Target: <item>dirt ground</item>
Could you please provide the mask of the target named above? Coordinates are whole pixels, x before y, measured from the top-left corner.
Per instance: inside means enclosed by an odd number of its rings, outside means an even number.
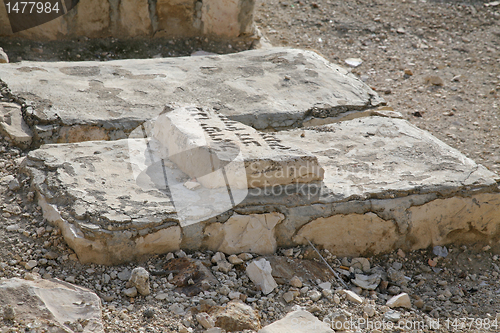
[[[267,0],[258,2],[255,15],[256,24],[273,46],[287,46],[314,49],[333,62],[348,68],[345,59],[358,58],[363,62],[351,70],[385,98],[389,106],[402,113],[411,123],[430,132],[443,141],[495,172],[500,173],[500,5],[487,7],[483,1],[428,1],[383,0],[373,1],[293,0]],[[444,320],[465,317],[500,319],[499,244],[491,242],[486,244],[453,245],[448,257],[440,259],[436,267],[429,267],[428,260],[436,257],[429,249],[401,255],[394,253],[369,258],[373,266],[380,265],[386,272],[397,262],[402,264],[405,275],[412,277],[412,283],[402,288],[411,295],[413,303],[422,300],[422,307],[409,311],[408,318],[421,318],[428,316]],[[28,192],[28,183],[21,180],[20,189],[12,191],[0,184],[0,224],[20,226],[13,232],[0,227],[0,277],[24,276],[27,271],[21,264],[30,259],[39,259],[48,251],[59,253],[57,263],[40,271],[62,279],[69,275],[76,276],[76,283],[96,290],[97,275],[114,270],[119,271],[124,267],[107,268],[96,265],[82,265],[68,258],[71,253],[58,233],[47,226]],[[102,60],[187,55],[199,49],[223,53],[238,50],[237,46],[206,44],[197,39],[181,43],[157,40],[126,42],[111,39],[90,41],[83,39],[73,41],[48,43],[0,39],[0,44],[12,60]],[[138,327],[145,327],[147,332],[177,332],[179,319],[171,315],[166,307],[154,299],[137,299],[134,305],[118,294],[118,302],[105,304],[104,314],[107,332],[137,331]],[[0,143],[0,177],[17,173],[16,159],[26,154],[4,141]],[[499,327],[482,330],[475,326],[468,329],[459,326],[418,332],[433,332],[500,331]],[[271,314],[264,305],[258,312],[267,324],[282,317],[286,307]],[[156,310],[154,319],[145,321],[142,311],[147,308]],[[22,207],[22,214],[6,212],[14,203]],[[8,326],[0,320],[0,329],[21,330],[22,325]],[[349,305],[346,309],[355,314],[363,310]],[[329,260],[333,266],[339,266],[343,258]],[[375,300],[378,312],[386,300]],[[320,303],[322,311],[336,305]],[[122,288],[120,280],[109,290]],[[310,301],[306,300],[296,303],[310,307]],[[444,291],[450,289],[449,300]]]

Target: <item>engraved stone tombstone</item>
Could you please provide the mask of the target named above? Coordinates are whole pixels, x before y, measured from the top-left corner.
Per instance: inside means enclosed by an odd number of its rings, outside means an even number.
[[[288,147],[272,133],[259,132],[249,126],[230,120],[223,115],[212,110],[193,107],[186,107],[173,110],[160,115],[154,124],[153,135],[168,152],[168,158],[178,166],[180,170],[194,178],[206,188],[216,188],[229,186],[241,189],[264,187],[319,181],[323,180],[324,170],[318,163],[317,157],[300,149]]]

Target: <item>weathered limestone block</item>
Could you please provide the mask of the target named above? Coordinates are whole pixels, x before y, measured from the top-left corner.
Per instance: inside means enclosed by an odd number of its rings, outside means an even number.
[[[275,226],[281,222],[284,218],[283,214],[275,213],[243,215],[236,214],[232,216],[224,223],[213,223],[206,226],[204,233],[207,237],[205,246],[214,251],[220,251],[229,254],[233,254],[245,252],[250,252],[262,254],[271,254],[275,252],[277,245],[275,237]]]
[[[28,148],[31,144],[32,140],[32,132],[28,125],[24,121],[22,117],[21,108],[19,105],[12,103],[0,102],[0,133],[7,136],[18,146],[24,149]]]
[[[32,28],[14,33],[11,29],[5,6],[0,8],[0,36],[12,36],[33,39],[53,40],[79,36],[86,36],[92,38],[117,37],[175,37],[186,38],[198,36],[214,37],[218,39],[237,40],[246,40],[251,41],[256,38],[253,20],[254,0],[158,0],[153,2],[145,0],[138,1],[124,0],[117,1],[105,0],[80,0],[76,6],[69,10],[66,14],[48,22]]]
[[[411,217],[411,227],[408,238],[413,249],[425,248],[429,246],[444,245],[456,241],[474,241],[478,239],[492,237],[500,232],[500,195],[497,193],[480,193],[480,194],[464,197],[456,197],[445,199],[438,199],[424,205],[412,207],[408,209],[408,213]]]
[[[31,323],[35,321],[39,323],[38,329],[41,331],[60,332],[104,333],[102,318],[101,300],[97,295],[88,289],[55,279],[48,280],[44,279],[39,279],[32,281],[15,278],[11,279],[0,279],[0,310],[9,305],[15,312],[14,319],[18,322]],[[77,330],[77,324],[83,324],[83,330]]]
[[[287,314],[284,318],[264,327],[264,328],[258,331],[258,333],[301,333],[305,332],[326,333],[331,333],[335,332],[330,327],[328,322],[322,322],[316,317],[308,311],[301,310],[297,310]]]
[[[167,150],[169,160],[173,161],[183,172],[196,179],[205,187],[210,188],[229,187],[240,189],[263,187],[296,183],[305,183],[322,180],[324,171],[318,164],[316,157],[304,151],[291,148],[269,133],[260,133],[250,127],[228,119],[224,116],[211,110],[190,107],[177,109],[161,114],[154,123],[153,135]]]
[[[307,244],[306,238],[340,255],[354,255],[386,252],[398,247],[417,250],[432,245],[443,245],[452,241],[485,239],[500,233],[500,193],[498,185],[499,176],[487,170],[426,132],[415,127],[403,120],[374,117],[368,117],[301,131],[296,130],[279,132],[277,136],[290,145],[304,148],[314,142],[314,153],[325,170],[324,184],[327,188],[332,201],[345,200],[330,207],[323,205],[307,207],[309,211],[286,214],[297,216],[295,223],[288,216],[278,227],[278,244],[288,244],[287,236],[299,243]]]
[[[78,3],[78,4],[73,10],[76,12],[69,12],[68,17],[63,16],[64,19],[68,19],[69,17],[74,16],[74,22],[68,24],[72,24],[71,29],[72,30],[67,32],[72,35],[73,34],[77,36],[85,36],[91,38],[105,37],[112,23],[111,20],[111,6],[109,1],[95,0],[83,0]],[[58,38],[49,38],[53,40]],[[37,29],[36,27],[31,29]]]
[[[12,30],[10,26],[10,24],[7,13],[7,10],[5,6],[0,6],[0,35],[8,35],[12,34]]]
[[[175,216],[175,210],[168,194],[163,191],[146,191],[136,184],[129,162],[128,149],[126,139],[115,142],[87,142],[80,145],[71,144],[63,145],[49,145],[30,153],[30,157],[25,162],[26,171],[36,175],[33,184],[38,194],[38,203],[42,208],[44,216],[49,222],[59,227],[67,243],[77,254],[81,262],[92,262],[102,264],[115,264],[135,260],[143,255],[155,253],[159,254],[179,250],[181,241],[181,229]],[[49,168],[57,168],[57,172],[50,172]]]
[[[335,121],[356,113],[367,115],[363,110],[376,108],[385,102],[365,84],[347,71],[311,51],[283,48],[271,48],[218,56],[204,56],[160,59],[124,60],[101,62],[27,62],[3,64],[0,76],[14,93],[25,98],[35,106],[27,110],[27,122],[38,124],[33,127],[36,144],[62,142],[68,142],[77,137],[83,140],[124,139],[135,128],[159,115],[167,104],[190,105],[206,108],[213,108],[230,119],[258,129],[278,129],[298,127],[315,119]]]

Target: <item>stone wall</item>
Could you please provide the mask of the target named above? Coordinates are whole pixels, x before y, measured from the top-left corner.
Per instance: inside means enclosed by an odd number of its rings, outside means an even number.
[[[8,36],[39,40],[56,40],[84,36],[92,38],[118,37],[122,38],[141,37],[162,37],[171,38],[175,37],[186,38],[198,36],[204,36],[223,39],[250,38],[254,35],[253,14],[255,0],[141,0],[137,1],[127,0],[80,0],[76,6],[66,14],[39,26],[15,33],[11,29],[5,6],[0,5],[0,36]]]

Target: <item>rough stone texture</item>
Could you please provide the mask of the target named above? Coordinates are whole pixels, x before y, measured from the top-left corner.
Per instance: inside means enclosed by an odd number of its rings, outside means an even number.
[[[84,140],[102,140],[126,138],[135,128],[159,115],[167,104],[194,104],[200,107],[212,107],[230,119],[238,121],[257,129],[299,127],[313,119],[323,119],[334,121],[351,114],[380,105],[383,101],[368,86],[344,69],[331,63],[312,51],[283,48],[271,48],[243,52],[229,55],[99,62],[55,62],[51,63],[23,62],[2,65],[1,79],[5,81],[13,93],[21,95],[35,107],[27,108],[26,121],[33,126],[36,143],[73,142]]]
[[[131,37],[144,36],[150,36],[153,31],[152,23],[150,17],[149,6],[149,1],[143,0],[139,1],[135,0],[121,0],[119,3],[119,19],[116,23],[121,31],[127,31],[127,36]]]
[[[62,24],[68,24],[68,30],[63,34],[65,35],[86,36],[90,38],[105,37],[111,26],[112,6],[109,1],[95,0],[83,0],[67,15],[57,19]],[[27,38],[33,39],[36,38],[36,34],[40,31],[44,31],[43,26],[30,28],[32,35]],[[60,37],[56,35],[52,36],[44,36],[44,39],[59,39]],[[24,37],[24,30],[16,34],[18,34]],[[71,22],[67,20],[71,18]]]
[[[204,231],[208,238],[206,245],[208,249],[215,251],[221,251],[225,253],[230,254],[245,252],[250,252],[262,254],[273,254],[276,250],[277,244],[275,238],[275,226],[284,219],[284,215],[279,213],[274,212],[266,214],[257,214],[243,215],[235,214],[228,219],[225,223],[214,223],[207,226]]]
[[[0,310],[9,305],[14,309],[16,322],[31,322],[35,320],[41,324],[40,329],[55,332],[55,327],[58,331],[71,332],[86,332],[84,333],[104,332],[101,316],[101,302],[99,296],[87,289],[55,279],[48,280],[42,279],[31,281],[14,278],[12,279],[0,279]],[[78,324],[84,326],[82,331],[76,329]]]
[[[265,256],[265,259],[270,262],[272,269],[272,275],[276,282],[280,284],[285,284],[292,283],[292,280],[296,279],[293,286],[299,288],[303,286],[301,281],[314,281],[318,280],[325,281],[330,281],[336,278],[324,264],[310,260],[306,260],[306,261],[295,258],[288,258],[281,256]]]
[[[12,32],[5,7],[0,8],[0,36],[9,36],[33,39],[53,40],[79,36],[86,36],[90,38],[117,37],[149,37],[154,35],[164,37],[183,37],[206,36],[228,39],[241,39],[247,37],[251,40],[255,32],[253,21],[254,0],[208,0],[204,1],[182,0],[135,1],[127,0],[116,1],[80,0],[78,4],[66,14],[39,26],[15,33]]]
[[[291,145],[303,148],[314,142],[312,150],[325,170],[324,185],[329,190],[320,192],[322,200],[337,202],[330,208],[333,212],[318,218],[311,218],[322,206],[312,206],[308,208],[309,212],[296,212],[309,217],[297,232],[298,223],[289,223],[288,218],[279,225],[276,234],[283,238],[292,236],[294,242],[306,244],[308,239],[340,255],[356,255],[362,253],[378,253],[400,246],[411,249],[424,248],[431,244],[442,245],[461,237],[477,235],[488,237],[498,233],[500,198],[498,183],[499,177],[427,133],[399,119],[368,117],[303,131],[285,131],[277,133],[277,137]]]
[[[0,133],[9,137],[14,143],[16,145],[24,149],[28,148],[32,142],[32,132],[28,125],[27,125],[22,117],[21,107],[19,105],[12,103],[0,102]]]
[[[315,156],[300,150],[292,149],[281,142],[273,135],[259,132],[248,126],[228,119],[224,116],[211,110],[189,107],[176,109],[159,116],[154,123],[153,135],[166,150],[168,155],[168,159],[176,163],[180,170],[194,178],[206,188],[216,188],[230,186],[231,188],[242,189],[264,187],[294,183],[304,183],[322,180],[324,171],[318,164]]]
[[[0,47],[0,63],[9,63],[9,59],[7,54],[4,52],[3,48]]]
[[[282,319],[275,322],[269,325],[258,331],[258,333],[302,333],[306,332],[325,333],[332,333],[334,332],[327,323],[321,321],[316,317],[307,311],[302,310],[298,310],[289,313]]]
[[[325,218],[319,218],[312,221],[300,229],[296,236],[294,237],[294,241],[300,242],[302,238],[308,239],[317,244],[320,244],[328,248],[333,253],[340,255],[349,255],[355,253],[362,253],[367,251],[378,253],[391,248],[398,238],[397,227],[391,220],[383,220],[374,213],[369,212],[364,214],[343,214],[335,215]]]
[[[149,272],[145,269],[142,267],[137,267],[132,270],[130,279],[129,280],[127,284],[136,288],[137,290],[141,295],[146,296],[150,294],[150,289]]]
[[[255,0],[204,0],[202,3],[202,7],[203,33],[211,35],[221,35],[238,36],[253,33],[253,9],[255,4]]]
[[[179,249],[181,240],[181,230],[175,217],[175,211],[168,194],[163,191],[144,191],[136,183],[127,164],[128,156],[128,148],[125,140],[114,142],[88,142],[80,144],[56,145],[48,145],[31,153],[27,165],[34,173],[39,203],[46,219],[60,228],[67,242],[77,253],[82,262],[114,263],[128,261],[145,254],[170,252]],[[36,169],[53,168],[61,168],[58,172],[39,173]]]
[[[133,260],[143,254],[168,252],[180,248],[193,249],[206,248],[231,254],[246,251],[269,254],[278,246],[290,246],[307,243],[306,238],[338,255],[356,256],[388,251],[398,248],[406,250],[424,248],[430,245],[442,245],[458,239],[474,241],[499,235],[500,215],[500,200],[499,177],[425,132],[400,119],[368,117],[308,129],[277,132],[276,136],[289,145],[312,153],[326,172],[322,183],[292,184],[277,187],[250,189],[246,197],[234,207],[229,204],[217,213],[199,211],[196,200],[208,197],[205,188],[188,189],[182,184],[191,178],[181,172],[167,159],[160,164],[148,161],[147,152],[131,157],[131,144],[147,139],[120,140],[113,142],[87,142],[75,144],[46,145],[30,153],[24,163],[24,170],[30,174],[46,219],[61,227],[66,240],[84,262],[113,263]],[[199,215],[196,222],[183,220],[179,209],[192,205]],[[164,183],[164,172],[175,176],[177,183]]]

